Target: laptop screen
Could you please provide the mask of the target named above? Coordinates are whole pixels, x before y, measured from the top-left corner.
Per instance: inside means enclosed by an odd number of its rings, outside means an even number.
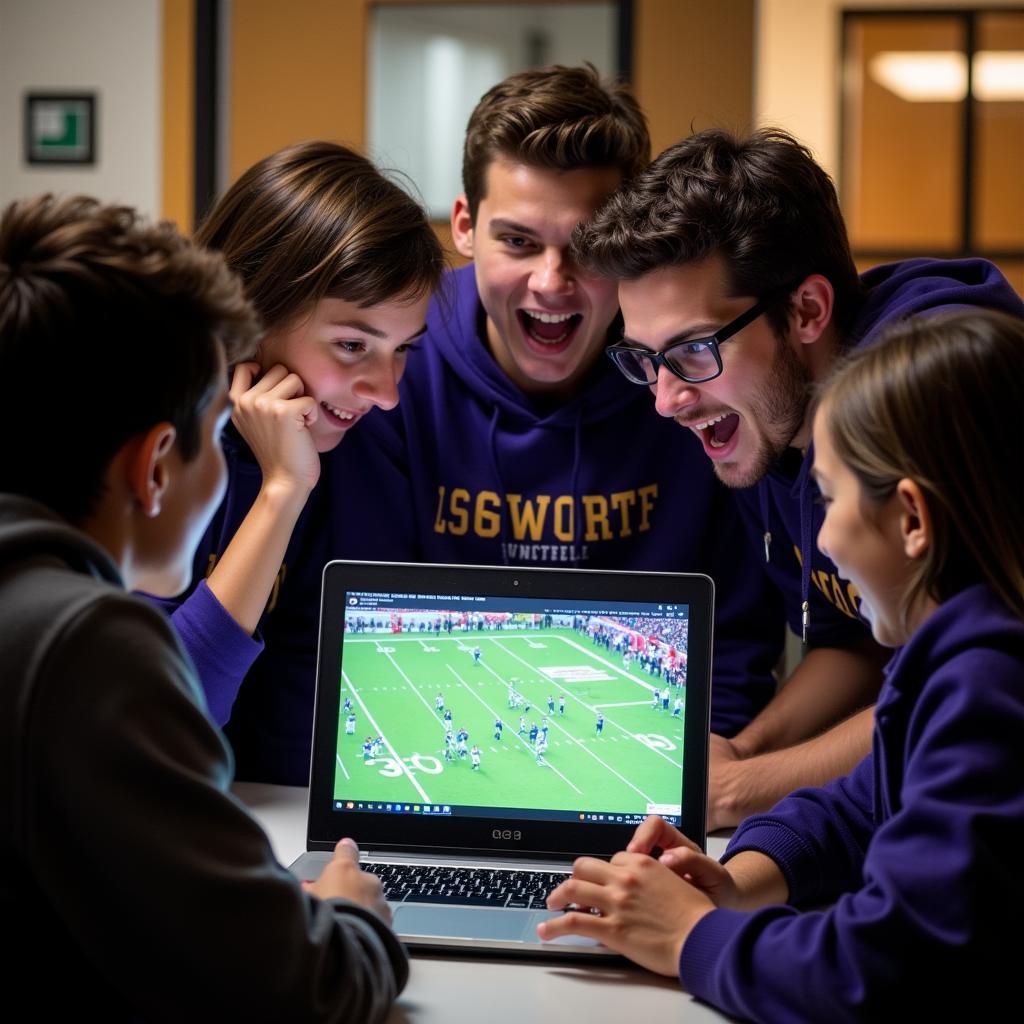
[[[343,621],[335,625],[343,638],[334,780],[334,810],[636,824],[655,812],[674,824],[680,823],[687,668],[689,605],[355,591],[346,592]]]
[[[383,844],[498,846],[506,832],[534,848],[582,849],[579,828],[593,835],[593,849],[615,848],[652,812],[702,840],[705,802],[712,586],[706,576],[335,562],[325,570],[310,804],[310,844],[326,847],[342,835]]]

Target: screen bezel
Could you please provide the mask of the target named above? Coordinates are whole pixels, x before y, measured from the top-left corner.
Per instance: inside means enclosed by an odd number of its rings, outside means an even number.
[[[543,856],[607,856],[625,847],[634,830],[633,826],[572,821],[514,820],[502,817],[439,817],[369,812],[339,812],[334,810],[334,773],[340,692],[336,682],[341,673],[341,644],[324,644],[324,623],[339,623],[346,613],[346,594],[356,591],[465,595],[594,602],[636,602],[689,605],[686,714],[684,725],[681,831],[704,850],[706,841],[707,770],[714,585],[709,577],[697,574],[335,561],[324,566],[307,841],[309,850],[330,850],[343,835],[376,850],[400,849],[420,853],[447,851],[456,854],[484,853],[513,859]],[[515,829],[521,836],[515,844],[493,837],[493,832]]]

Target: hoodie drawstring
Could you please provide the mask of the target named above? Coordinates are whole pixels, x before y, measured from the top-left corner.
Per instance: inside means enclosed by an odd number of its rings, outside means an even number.
[[[810,609],[809,602],[812,547],[812,516],[811,501],[808,491],[809,473],[803,472],[800,477],[799,492],[800,522],[801,579],[802,644],[807,646],[810,621]]]
[[[574,522],[573,567],[578,569],[580,562],[581,540],[582,532],[579,528],[583,521],[582,499],[578,492],[578,478],[581,465],[583,402],[576,411],[576,418],[574,428],[574,452],[570,483],[574,513]]]
[[[505,494],[498,462],[497,441],[497,434],[500,409],[496,404],[492,412],[488,430],[488,451],[490,459],[492,472],[497,483],[499,492]],[[510,564],[507,519],[504,508],[500,517],[501,529],[501,547],[503,563],[506,567]]]

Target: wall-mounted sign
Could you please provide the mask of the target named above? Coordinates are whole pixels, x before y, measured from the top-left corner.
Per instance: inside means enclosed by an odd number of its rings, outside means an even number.
[[[26,95],[25,112],[25,153],[28,164],[90,165],[95,163],[95,124],[96,98],[94,93],[65,94],[47,93],[31,93]]]

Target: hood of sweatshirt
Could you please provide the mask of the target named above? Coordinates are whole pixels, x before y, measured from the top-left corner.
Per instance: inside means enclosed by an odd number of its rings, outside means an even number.
[[[996,266],[983,259],[940,260],[920,258],[879,266],[863,274],[864,302],[846,340],[849,348],[872,344],[891,324],[910,316],[973,308],[993,309],[1024,318],[1024,303]],[[800,633],[807,644],[811,620],[811,582],[817,534],[825,515],[816,502],[818,492],[809,473],[813,465],[813,445],[802,458],[784,458],[756,488],[766,561],[771,561],[772,534],[769,509],[773,490],[779,500],[774,502],[790,536],[799,539],[800,585]],[[833,588],[836,579],[832,566]],[[781,496],[788,491],[788,501]]]
[[[88,536],[65,521],[48,508],[36,502],[18,495],[0,494],[0,567],[36,557],[55,557],[66,563],[74,570],[117,585],[122,586],[120,575],[109,555]]]

